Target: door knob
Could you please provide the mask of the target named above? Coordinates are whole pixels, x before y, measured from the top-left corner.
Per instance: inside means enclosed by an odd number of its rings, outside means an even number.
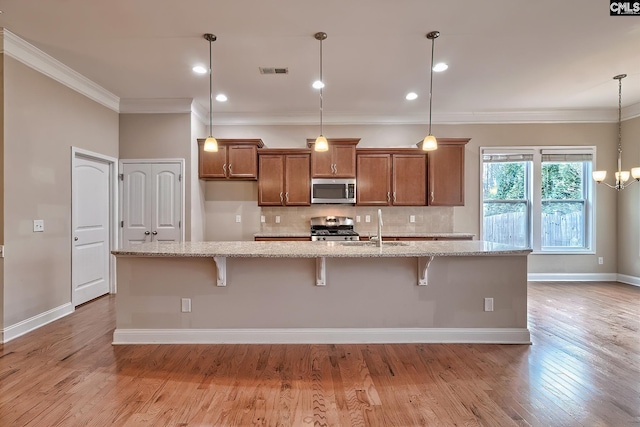
[[[157,231],[153,231],[152,233],[153,235],[157,235],[159,233]]]
[[[74,241],[78,241],[78,237],[74,237]]]
[[[145,231],[144,233],[145,235],[149,235],[151,233],[149,231]]]

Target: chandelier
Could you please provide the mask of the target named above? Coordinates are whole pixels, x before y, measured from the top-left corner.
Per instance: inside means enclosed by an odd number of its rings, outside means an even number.
[[[620,191],[632,184],[634,180],[627,184],[626,183],[632,176],[636,181],[640,181],[640,167],[631,168],[631,172],[622,170],[622,154],[621,133],[622,95],[622,79],[626,77],[626,74],[619,74],[612,78],[618,80],[618,93],[619,97],[618,110],[618,147],[617,170],[615,173],[615,186],[604,182],[607,174],[607,170],[595,171],[593,173],[593,178],[598,184],[603,183],[607,186]]]

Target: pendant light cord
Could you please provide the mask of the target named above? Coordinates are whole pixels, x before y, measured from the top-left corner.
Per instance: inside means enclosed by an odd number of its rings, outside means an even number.
[[[213,117],[212,102],[213,97],[212,94],[212,40],[213,39],[209,38],[210,49],[209,64],[210,65],[209,69],[210,91],[210,110],[209,131],[210,129],[209,135],[212,136],[212,115]]]
[[[429,103],[429,125],[428,134],[432,136],[432,130],[431,132],[432,124],[432,98],[433,76],[433,69],[434,51],[435,37],[431,39],[432,43],[431,61],[430,72],[430,80]]]
[[[622,78],[626,77],[626,75],[615,76],[618,79],[619,85],[618,121],[618,174],[621,178],[621,157],[622,153],[621,136],[621,117],[622,103],[621,99],[622,95],[622,88],[621,90],[622,84]]]
[[[320,82],[322,83],[320,87],[320,135],[323,135],[323,88],[324,84],[323,77],[323,51],[322,49],[323,41],[324,40],[320,39]]]

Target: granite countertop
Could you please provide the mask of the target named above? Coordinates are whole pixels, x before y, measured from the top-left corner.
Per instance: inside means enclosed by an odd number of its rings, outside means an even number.
[[[222,257],[307,258],[330,257],[409,257],[440,256],[481,256],[504,255],[528,255],[532,250],[507,245],[475,240],[466,241],[428,241],[384,242],[380,248],[371,242],[344,242],[276,241],[193,242],[175,243],[147,243],[124,250],[113,251],[113,255],[122,256],[177,257]]]

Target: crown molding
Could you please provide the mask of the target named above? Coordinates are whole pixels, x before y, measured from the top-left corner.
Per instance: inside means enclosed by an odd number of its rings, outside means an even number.
[[[191,113],[192,109],[192,99],[188,98],[122,98],[120,101],[120,113],[158,114],[167,113]]]
[[[622,119],[623,121],[635,118],[640,117],[640,103],[638,103],[623,108],[622,111]]]
[[[197,102],[193,101],[191,105],[191,111],[194,116],[202,123],[206,125],[208,125],[209,115],[207,110],[199,104]]]
[[[64,85],[89,98],[114,111],[119,112],[119,105],[120,101],[119,97],[103,88],[39,49],[22,39],[5,28],[0,28],[0,37],[3,41],[2,46],[2,52],[12,58]]]

